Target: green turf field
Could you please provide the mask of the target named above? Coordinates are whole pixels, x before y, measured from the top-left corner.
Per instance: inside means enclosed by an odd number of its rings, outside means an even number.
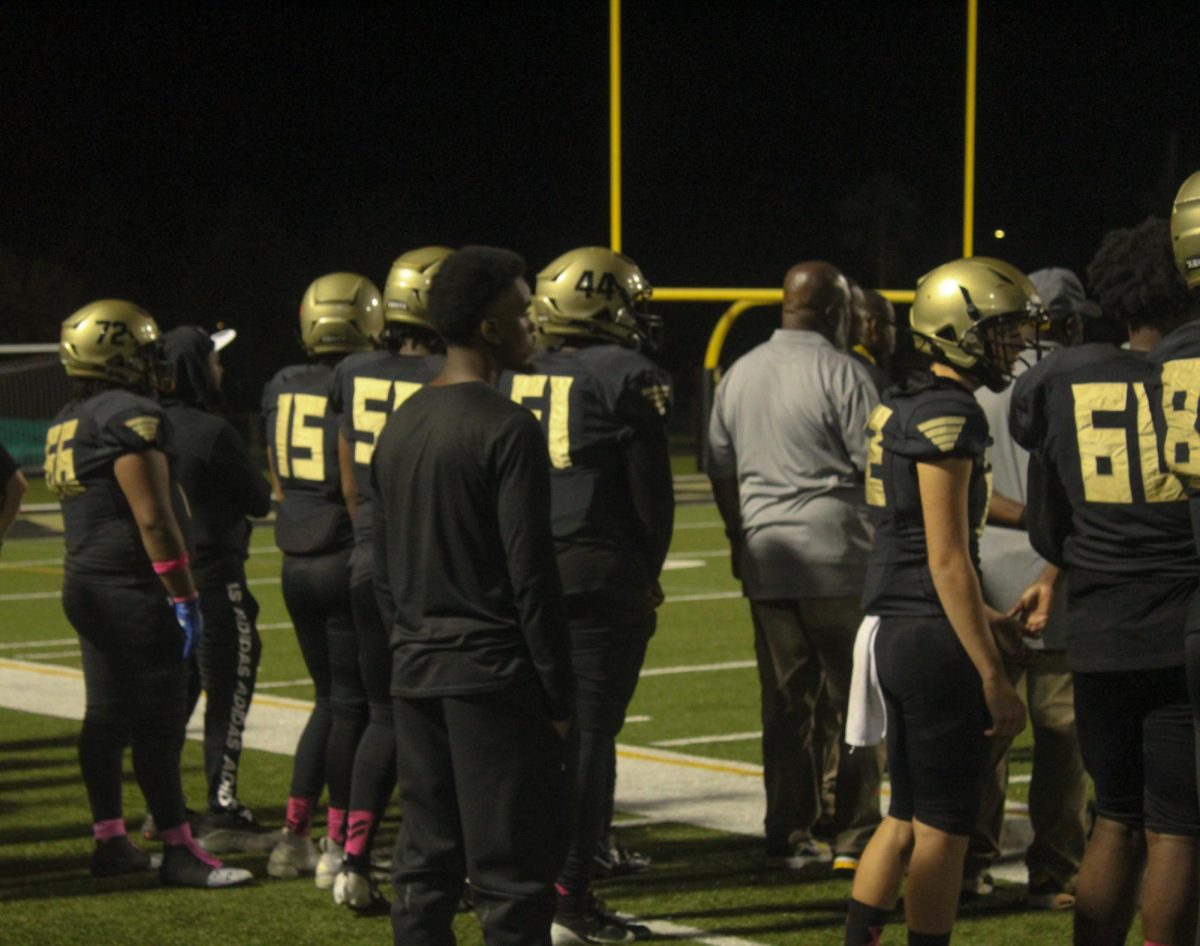
[[[307,881],[275,881],[265,877],[265,856],[231,858],[264,878],[252,889],[219,893],[161,890],[150,877],[93,881],[86,872],[90,843],[86,800],[75,757],[77,722],[0,709],[0,944],[198,943],[207,940],[252,944],[377,943],[391,941],[387,919],[356,919]],[[760,763],[758,697],[748,612],[729,573],[727,548],[718,516],[710,503],[680,506],[670,569],[662,576],[666,598],[645,667],[656,672],[642,679],[621,743],[653,749],[664,740],[689,757],[739,763]],[[661,934],[690,943],[702,936],[714,946],[838,943],[848,885],[817,866],[801,872],[766,871],[756,838],[661,822],[624,828],[623,842],[654,856],[654,867],[642,878],[604,883],[600,892],[615,907],[656,923]],[[0,658],[71,668],[79,667],[78,648],[59,604],[61,538],[49,537],[6,541],[0,568]],[[260,609],[264,654],[259,676],[259,693],[301,699],[312,696],[281,599],[278,581],[280,562],[269,529],[257,529],[247,569]],[[995,895],[965,909],[954,942],[1034,945],[1068,940],[1070,916],[1026,913],[1020,909],[1020,889],[1003,885]],[[248,749],[242,759],[242,798],[267,823],[281,823],[290,770],[290,758]],[[203,798],[199,745],[189,741],[183,761],[189,797]],[[145,810],[131,778],[127,784],[126,818],[136,822]],[[460,917],[456,926],[465,944],[481,941],[473,917]],[[1014,775],[1027,775],[1029,752],[1026,738],[1015,751]],[[1009,797],[1023,802],[1026,785],[1017,783]]]

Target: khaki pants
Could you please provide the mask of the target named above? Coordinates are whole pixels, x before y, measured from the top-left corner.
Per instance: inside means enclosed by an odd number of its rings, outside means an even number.
[[[778,848],[809,833],[821,812],[822,759],[814,747],[815,710],[823,683],[839,715],[839,728],[843,728],[853,661],[854,637],[862,616],[856,595],[839,597],[750,601],[762,700],[764,778],[767,800],[765,831],[768,848]],[[839,758],[836,792],[836,853],[859,855],[880,821],[879,792],[882,773],[882,753],[876,748],[851,752],[842,744]]]
[[[1034,739],[1032,777],[1029,794],[1029,813],[1034,839],[1024,858],[1033,882],[1050,879],[1064,885],[1076,875],[1085,848],[1085,816],[1087,782],[1076,737],[1072,681],[1064,652],[1045,652],[1029,667],[1008,664],[1009,678],[1019,690],[1023,685]],[[996,740],[993,746],[991,775],[985,782],[978,820],[971,836],[964,874],[968,878],[983,874],[1000,855],[1000,836],[1003,824],[1010,741]]]

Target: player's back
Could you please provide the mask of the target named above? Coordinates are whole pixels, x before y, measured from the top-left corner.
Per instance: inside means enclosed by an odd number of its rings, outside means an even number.
[[[337,418],[329,405],[329,388],[334,370],[325,363],[291,365],[281,370],[265,387],[262,402],[266,440],[271,450],[271,462],[284,496],[277,511],[275,528],[277,545],[285,553],[300,555],[315,554],[344,547],[351,541],[351,526],[341,493],[338,471]]]
[[[551,472],[551,514],[564,588],[569,592],[596,591],[649,584],[657,578],[656,553],[647,547],[658,543],[661,537],[648,535],[637,511],[634,490],[648,489],[657,505],[674,506],[665,425],[671,403],[671,382],[666,372],[640,353],[609,343],[562,350],[542,350],[534,356],[532,373],[505,373],[499,388],[536,415],[546,434]],[[640,469],[655,482],[633,484],[625,450],[635,440],[655,446],[658,461]]]
[[[331,408],[339,418],[339,428],[349,447],[358,507],[354,519],[355,542],[361,546],[370,543],[372,529],[370,463],[380,434],[389,416],[441,370],[442,358],[435,356],[395,355],[387,351],[372,351],[353,354],[344,359],[335,369],[330,389]]]
[[[1014,438],[1037,457],[1031,472],[1031,537],[1041,554],[1068,567],[1068,651],[1072,669],[1083,672],[1168,666],[1180,662],[1188,602],[1200,573],[1183,489],[1162,461],[1151,402],[1154,366],[1145,354],[1098,343],[1054,352],[1017,380],[1009,421]],[[1042,488],[1033,488],[1038,474],[1045,480]]]
[[[1091,344],[1054,352],[1017,380],[1011,407],[1011,428],[1015,439],[1051,467],[1072,509],[1070,530],[1063,543],[1062,556],[1068,566],[1104,572],[1183,576],[1195,571],[1195,556],[1190,551],[1190,527],[1182,488],[1161,462],[1149,395],[1155,369],[1144,354],[1101,344]]]

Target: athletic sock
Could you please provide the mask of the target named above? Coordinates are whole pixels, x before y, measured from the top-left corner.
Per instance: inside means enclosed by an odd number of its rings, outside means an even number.
[[[921,933],[908,929],[908,946],[949,946],[951,939],[951,932],[939,934]]]
[[[126,836],[127,832],[123,819],[117,818],[93,822],[92,829],[95,840],[99,842],[107,841],[117,837]]]
[[[197,858],[207,864],[214,869],[218,869],[223,866],[221,862],[199,846],[193,838],[190,824],[184,821],[181,825],[159,831],[160,838],[166,846],[184,846]]]
[[[883,930],[890,915],[890,910],[868,905],[851,898],[848,905],[846,924],[845,946],[879,946]]]
[[[1153,941],[1145,938],[1144,942],[1144,946],[1167,946],[1167,944],[1158,943],[1157,941]]]
[[[372,810],[350,810],[348,816],[344,851],[347,864],[353,868],[361,870],[369,866],[369,841],[375,816]]]
[[[297,837],[309,837],[310,827],[312,812],[314,805],[314,799],[306,797],[290,796],[287,803],[286,820],[286,826],[290,833]]]
[[[327,816],[327,834],[332,842],[340,846],[345,845],[346,835],[346,810],[329,806]]]

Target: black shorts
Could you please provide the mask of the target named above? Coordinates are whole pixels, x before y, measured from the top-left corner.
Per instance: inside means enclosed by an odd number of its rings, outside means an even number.
[[[1074,674],[1076,725],[1084,765],[1095,783],[1098,815],[1127,826],[1171,835],[1200,836],[1200,806],[1197,801],[1194,728],[1184,666],[1120,672]]]
[[[984,776],[987,772],[991,739],[983,734],[991,726],[980,677],[947,620],[934,617],[884,617],[876,639],[876,662],[887,711],[887,753],[891,782],[890,817],[905,821],[916,820],[952,835],[969,836],[977,815]]]

